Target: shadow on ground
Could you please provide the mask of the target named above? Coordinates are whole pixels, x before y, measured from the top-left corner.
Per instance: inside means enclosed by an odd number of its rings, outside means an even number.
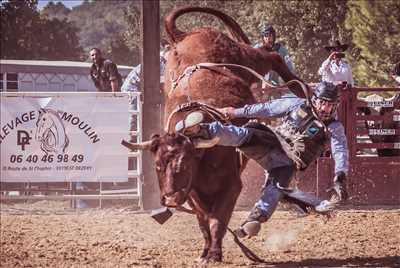
[[[261,267],[270,268],[274,268],[272,267],[281,268],[306,267],[400,267],[400,256],[388,256],[386,257],[375,258],[371,257],[355,257],[344,259],[327,258],[317,259],[308,259],[297,262],[295,261],[279,262],[260,264],[255,264],[253,267],[263,268]]]

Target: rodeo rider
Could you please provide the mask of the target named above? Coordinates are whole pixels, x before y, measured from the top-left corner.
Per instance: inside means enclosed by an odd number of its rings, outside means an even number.
[[[239,148],[245,155],[254,160],[266,170],[266,181],[259,199],[242,225],[235,232],[241,237],[258,235],[262,223],[266,222],[271,217],[279,202],[284,197],[295,170],[304,170],[325,150],[325,146],[329,141],[335,164],[335,173],[333,190],[339,202],[346,200],[348,195],[346,188],[346,175],[348,171],[348,155],[347,142],[343,125],[336,119],[336,109],[340,99],[340,87],[328,82],[322,82],[317,85],[313,94],[309,100],[293,96],[289,96],[264,103],[249,105],[239,108],[227,107],[219,110],[230,118],[260,118],[283,117],[283,123],[276,128],[255,123],[249,123],[241,127],[219,122],[203,123],[203,114],[199,112],[192,112],[183,120],[176,125],[176,129],[192,137],[194,142],[205,147],[210,147],[214,145],[231,146]],[[334,203],[325,200],[311,205],[318,212],[325,212],[332,209]]]

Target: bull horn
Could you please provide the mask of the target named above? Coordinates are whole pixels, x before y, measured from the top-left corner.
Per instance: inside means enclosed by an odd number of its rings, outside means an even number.
[[[132,150],[143,150],[150,149],[150,148],[152,141],[147,141],[139,143],[131,143],[124,140],[122,140],[121,143],[124,146]]]
[[[219,141],[219,137],[215,137],[211,139],[203,139],[197,138],[199,139],[194,139],[193,142],[195,148],[210,148],[216,146]]]

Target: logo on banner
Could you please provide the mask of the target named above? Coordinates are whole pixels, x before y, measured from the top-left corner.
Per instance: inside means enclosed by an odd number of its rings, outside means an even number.
[[[56,111],[51,109],[42,109],[36,123],[37,128],[36,129],[35,139],[41,143],[40,147],[46,154],[51,153],[64,153],[69,143],[69,140],[66,134],[64,125],[60,117]]]
[[[27,131],[22,130],[18,130],[17,133],[17,145],[21,146],[22,151],[26,150],[25,149],[25,145],[29,145],[30,144],[30,140],[32,139]]]

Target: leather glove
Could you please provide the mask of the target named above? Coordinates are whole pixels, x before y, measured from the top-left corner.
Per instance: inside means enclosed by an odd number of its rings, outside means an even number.
[[[328,188],[328,192],[334,192],[338,199],[338,202],[343,202],[347,200],[348,198],[347,185],[347,181],[346,174],[343,172],[339,172],[334,178],[334,185],[329,190]]]

